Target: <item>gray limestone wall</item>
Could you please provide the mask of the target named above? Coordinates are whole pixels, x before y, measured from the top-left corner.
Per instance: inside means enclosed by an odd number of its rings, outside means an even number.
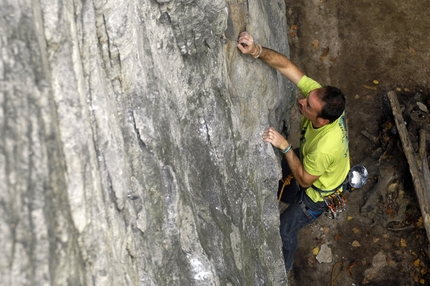
[[[288,54],[284,0],[128,0],[56,1],[2,0],[0,6],[0,214],[0,285],[283,285],[285,277],[278,227],[279,223],[276,189],[280,175],[279,156],[270,145],[261,141],[262,131],[270,125],[288,131],[288,109],[294,101],[295,90],[291,84],[260,61],[240,54],[235,45],[239,31],[247,30],[263,45]]]

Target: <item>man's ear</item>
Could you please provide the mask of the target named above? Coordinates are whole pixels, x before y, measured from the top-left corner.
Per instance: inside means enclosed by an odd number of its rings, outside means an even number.
[[[329,120],[324,118],[318,117],[317,119],[319,124],[322,126],[323,126],[330,123],[330,122]]]

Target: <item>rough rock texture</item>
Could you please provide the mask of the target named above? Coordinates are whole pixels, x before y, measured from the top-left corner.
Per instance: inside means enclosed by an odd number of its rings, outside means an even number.
[[[280,285],[286,281],[278,229],[278,208],[275,196],[280,169],[277,155],[270,145],[261,141],[262,130],[271,125],[287,130],[289,108],[293,104],[295,91],[291,84],[261,62],[238,52],[235,41],[240,31],[247,30],[262,44],[288,54],[284,0],[245,1],[241,0],[156,0],[28,1],[2,0],[0,4],[0,169],[0,241],[1,245],[0,280],[2,285]]]

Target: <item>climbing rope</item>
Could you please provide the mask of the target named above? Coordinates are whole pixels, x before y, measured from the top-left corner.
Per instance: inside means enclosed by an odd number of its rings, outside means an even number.
[[[282,187],[279,193],[278,202],[280,202],[282,197],[282,196],[285,186],[289,185],[291,182],[291,180],[295,177],[291,174],[289,174],[286,178],[282,178],[281,180],[283,183]]]

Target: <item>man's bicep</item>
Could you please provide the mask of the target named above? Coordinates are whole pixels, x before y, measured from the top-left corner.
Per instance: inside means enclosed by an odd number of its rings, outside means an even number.
[[[304,75],[304,73],[296,66],[292,63],[290,65],[278,69],[281,74],[291,81],[293,84],[297,85],[301,79]]]
[[[325,171],[327,168],[329,164],[329,158],[322,153],[320,153],[314,152],[309,154],[303,159],[304,177],[303,175],[304,182],[302,182],[308,184],[308,186],[302,186],[304,187],[308,187],[312,185]]]

